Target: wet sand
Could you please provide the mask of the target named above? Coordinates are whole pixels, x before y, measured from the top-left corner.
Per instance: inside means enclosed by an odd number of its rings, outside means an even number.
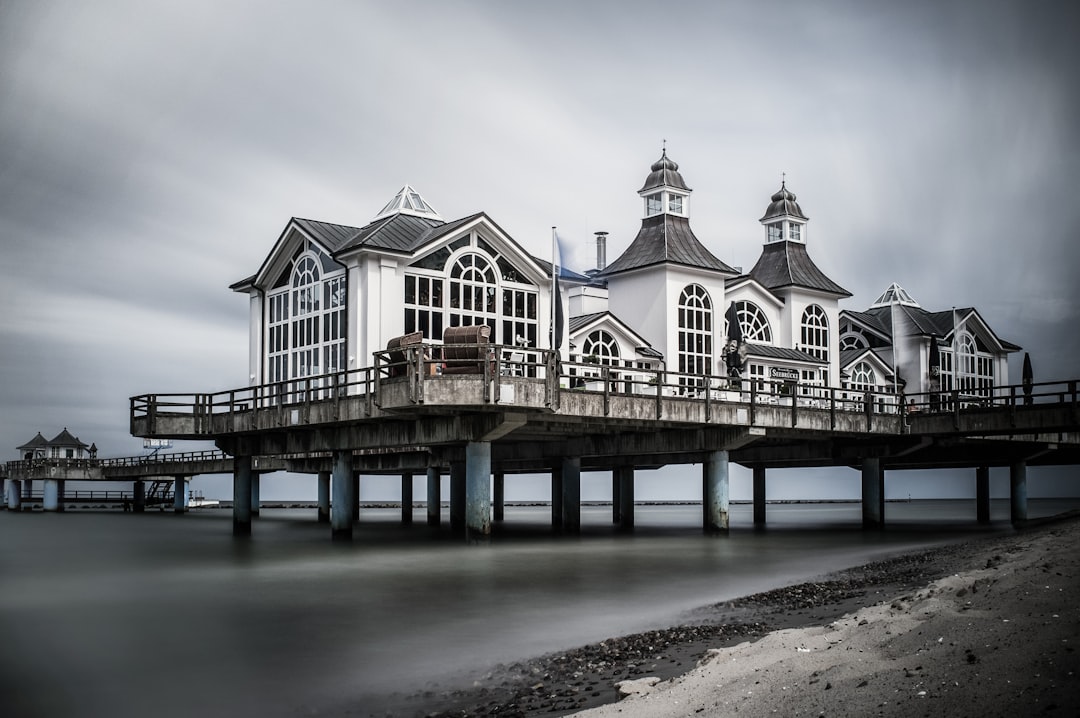
[[[809,582],[702,608],[683,625],[622,637],[498,669],[477,677],[469,689],[427,692],[404,703],[394,715],[451,716],[602,716],[789,715],[885,716],[940,715],[1077,715],[1080,710],[1080,620],[1080,515],[1036,522],[1010,535],[982,538],[856,567]]]

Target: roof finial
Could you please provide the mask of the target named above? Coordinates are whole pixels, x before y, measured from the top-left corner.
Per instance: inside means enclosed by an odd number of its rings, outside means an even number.
[[[666,155],[666,138],[662,138],[662,153],[665,157]]]
[[[783,189],[786,185],[786,172],[782,172],[782,187]]]

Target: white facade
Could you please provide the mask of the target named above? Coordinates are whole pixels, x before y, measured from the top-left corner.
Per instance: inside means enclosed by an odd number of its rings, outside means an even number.
[[[808,256],[806,217],[785,185],[772,198],[762,222],[762,253],[755,267],[745,274],[715,257],[690,230],[690,189],[665,151],[639,192],[643,202],[642,229],[624,253],[598,272],[563,279],[560,299],[567,320],[561,344],[563,360],[581,360],[598,351],[623,369],[659,369],[688,376],[727,376],[724,348],[730,333],[725,316],[734,310],[747,348],[742,376],[754,381],[837,387],[871,385],[885,392],[906,382],[908,392],[929,387],[931,335],[938,342],[945,385],[980,390],[1007,382],[1007,355],[1019,348],[997,338],[974,309],[957,310],[955,330],[944,331],[942,313],[927,313],[903,293],[900,313],[887,302],[864,312],[841,311],[839,303],[850,294],[823,274]],[[392,338],[420,331],[427,342],[439,343],[446,327],[487,323],[494,344],[549,348],[552,311],[551,265],[528,254],[483,212],[447,223],[408,185],[368,224],[361,228],[294,218],[288,223],[256,274],[231,287],[250,296],[250,380],[253,385],[318,380],[331,373],[373,366],[373,353],[384,349]]]

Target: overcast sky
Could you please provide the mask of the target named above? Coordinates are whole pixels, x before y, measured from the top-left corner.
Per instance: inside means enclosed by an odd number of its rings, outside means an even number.
[[[999,336],[1031,352],[1038,381],[1078,377],[1080,241],[1080,136],[1080,24],[1075,2],[614,2],[198,2],[0,0],[0,458],[40,431],[49,439],[65,426],[109,457],[141,453],[141,441],[128,435],[128,397],[145,392],[214,391],[247,384],[247,300],[227,286],[255,272],[292,215],[362,227],[405,182],[414,185],[447,220],[483,210],[530,251],[546,257],[553,224],[572,244],[574,270],[592,267],[592,232],[608,230],[610,260],[628,246],[640,223],[639,189],[664,141],[693,191],[691,226],[709,249],[727,263],[749,269],[760,252],[764,231],[758,223],[783,173],[807,215],[810,254],[828,275],[855,294],[841,307],[864,310],[891,281],[899,282],[928,310],[975,305]]]

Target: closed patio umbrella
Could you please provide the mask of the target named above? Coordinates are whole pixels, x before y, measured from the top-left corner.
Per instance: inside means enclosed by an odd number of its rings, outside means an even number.
[[[1025,406],[1033,404],[1033,399],[1032,395],[1033,389],[1033,371],[1029,353],[1025,352],[1023,366],[1022,381],[1023,391],[1025,396],[1024,401]]]

